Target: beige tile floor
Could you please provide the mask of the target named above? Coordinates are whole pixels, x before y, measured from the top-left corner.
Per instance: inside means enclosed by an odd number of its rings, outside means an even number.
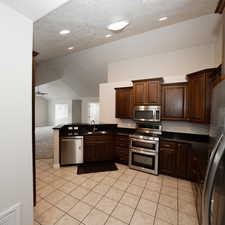
[[[67,167],[56,169],[52,169],[52,160],[45,160],[37,160],[37,205],[34,209],[35,225],[129,225],[198,225],[191,183],[187,181],[166,176],[156,176],[129,169],[129,167],[117,163],[118,171],[79,175],[76,174],[76,167]]]

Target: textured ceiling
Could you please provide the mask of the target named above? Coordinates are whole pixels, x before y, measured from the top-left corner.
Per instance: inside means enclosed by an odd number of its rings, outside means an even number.
[[[30,0],[1,0],[1,2],[2,2],[9,6],[30,19],[33,21],[35,21],[46,15],[48,13],[65,3],[69,1],[70,0],[38,0],[34,1]]]
[[[100,83],[107,82],[108,65],[114,62],[137,58],[159,54],[163,54],[187,48],[192,48],[196,46],[203,46],[215,43],[219,36],[221,17],[221,15],[211,14],[182,22],[172,25],[140,34],[88,49],[65,56],[60,57],[43,62],[38,63],[36,78],[37,78],[36,82],[38,85],[50,82],[55,80],[62,79],[64,83],[71,87],[80,97],[91,97],[98,96],[98,88]],[[166,74],[159,74],[156,76],[162,76]]]
[[[34,26],[34,49],[40,53],[38,60],[40,61],[72,53],[67,50],[68,46],[74,46],[73,52],[78,51],[130,36],[167,25],[172,24],[189,19],[212,13],[215,10],[218,0],[72,0],[62,6],[36,22]],[[111,38],[107,39],[104,36],[109,33],[106,28],[107,25],[121,19],[128,19],[131,23],[128,27],[121,32],[117,33],[113,33]],[[67,29],[71,30],[71,34],[64,36],[59,36],[59,31],[63,29]],[[159,22],[158,19],[164,16],[169,16],[168,20],[163,22]]]

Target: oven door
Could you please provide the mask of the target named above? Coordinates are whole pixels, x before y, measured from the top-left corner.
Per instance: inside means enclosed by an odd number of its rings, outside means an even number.
[[[133,138],[131,138],[130,141],[130,148],[132,149],[139,150],[137,151],[141,150],[156,153],[154,152],[158,152],[159,144],[159,142],[158,141],[150,140],[145,140]]]
[[[135,169],[145,172],[155,174],[157,175],[158,173],[158,154],[156,153],[148,152],[144,151],[140,151],[132,149],[130,149],[129,162],[129,167]]]

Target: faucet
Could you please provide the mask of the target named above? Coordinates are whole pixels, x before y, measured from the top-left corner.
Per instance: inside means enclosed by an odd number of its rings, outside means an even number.
[[[97,130],[95,126],[95,120],[91,120],[90,124],[93,125],[93,133]]]

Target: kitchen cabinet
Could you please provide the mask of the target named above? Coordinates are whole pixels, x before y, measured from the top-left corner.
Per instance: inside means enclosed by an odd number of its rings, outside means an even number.
[[[178,143],[170,141],[166,141],[162,140],[160,143],[159,164],[159,169],[160,173],[166,174],[175,177],[186,179],[188,179],[188,171],[187,173],[188,167],[188,152],[191,148],[190,144],[184,143]]]
[[[177,169],[176,172],[177,177],[185,179],[188,179],[188,151],[190,150],[191,146],[190,144],[182,143],[177,143],[177,152],[176,169]]]
[[[160,173],[172,176],[176,176],[176,163],[177,157],[176,148],[176,144],[175,144],[172,142],[168,142],[162,141],[160,144],[159,162],[159,169]]]
[[[110,135],[93,135],[89,136],[85,136],[84,139],[84,162],[88,162],[105,161],[110,161],[114,160],[114,136]]]
[[[188,169],[189,173],[189,178],[192,182],[193,192],[194,193],[195,203],[199,224],[202,224],[202,197],[203,187],[205,175],[204,175],[206,170],[207,164],[208,163],[204,160],[203,160],[201,156],[199,156],[194,152],[190,151],[189,154],[189,165]],[[205,172],[201,173],[201,171],[202,170]]]
[[[129,159],[129,136],[127,135],[116,135],[115,140],[115,158],[117,162],[122,163],[128,165]]]
[[[211,87],[213,88],[217,86],[215,85],[218,85],[221,81],[225,79],[224,75],[223,77],[224,74],[222,74],[222,65],[218,66],[220,67],[217,67],[211,75],[210,77],[211,81]]]
[[[127,119],[132,119],[133,107],[133,87],[125,87],[121,88],[115,88],[116,94],[116,118]]]
[[[138,80],[133,81],[133,93],[134,105],[160,105],[161,103],[161,84],[163,80],[162,78],[156,78],[152,79]]]
[[[211,80],[211,76],[215,69],[206,69],[208,70],[203,70],[198,72],[187,75],[188,85],[188,116],[190,121],[192,122],[205,123],[209,123],[210,121],[210,110],[211,97],[212,89]]]
[[[173,83],[171,84],[163,84],[162,87],[162,119],[165,120],[187,120],[187,83]]]

